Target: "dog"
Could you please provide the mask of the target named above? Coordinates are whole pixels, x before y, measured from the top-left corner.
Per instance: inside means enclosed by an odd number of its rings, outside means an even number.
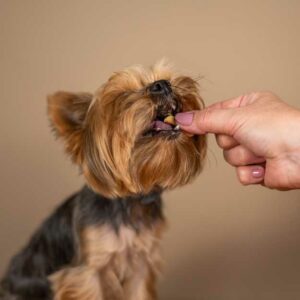
[[[203,109],[204,104],[200,95],[197,81],[188,76],[177,74],[165,62],[159,62],[148,68],[134,66],[115,73],[93,95],[88,93],[72,93],[60,91],[48,97],[48,113],[51,125],[57,137],[63,141],[67,153],[75,164],[78,165],[86,181],[86,186],[63,202],[41,226],[32,237],[27,245],[12,259],[1,283],[1,299],[12,300],[151,300],[157,299],[156,285],[157,277],[161,270],[160,241],[166,225],[162,207],[161,192],[188,184],[202,170],[206,151],[206,140],[204,136],[192,136],[182,131],[174,120],[174,116],[179,112]]]

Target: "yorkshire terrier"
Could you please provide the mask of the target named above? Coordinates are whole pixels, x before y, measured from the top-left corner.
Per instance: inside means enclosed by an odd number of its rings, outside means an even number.
[[[206,150],[206,141],[204,136],[192,136],[182,131],[174,121],[174,115],[179,112],[202,109],[204,105],[199,93],[197,82],[192,78],[176,74],[166,64],[161,62],[148,69],[138,66],[131,67],[113,74],[109,79],[95,94],[81,93],[58,92],[48,97],[48,113],[53,129],[57,136],[63,140],[67,152],[74,163],[78,165],[86,180],[86,186],[66,200],[42,225],[32,237],[27,245],[13,258],[1,283],[2,300],[150,300],[157,299],[156,282],[161,267],[160,248],[160,240],[165,227],[165,221],[162,209],[161,193],[188,183],[201,171]]]

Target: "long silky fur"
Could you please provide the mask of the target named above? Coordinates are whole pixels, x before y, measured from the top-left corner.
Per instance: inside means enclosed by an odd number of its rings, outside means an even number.
[[[48,97],[48,114],[52,128],[58,138],[64,141],[66,151],[74,163],[78,165],[86,180],[87,186],[60,205],[31,238],[29,242],[12,260],[0,285],[0,300],[157,300],[156,287],[156,280],[161,268],[160,242],[165,226],[160,193],[191,182],[202,169],[206,148],[206,138],[197,136],[191,137],[182,132],[172,138],[167,136],[148,136],[143,134],[149,127],[159,109],[164,109],[176,100],[182,111],[202,109],[204,105],[200,96],[197,82],[190,77],[178,75],[163,63],[159,63],[148,69],[140,66],[131,67],[116,73],[93,95],[88,93],[72,93],[60,91]],[[149,88],[156,80],[167,80],[172,88],[172,95],[155,97],[149,92]]]

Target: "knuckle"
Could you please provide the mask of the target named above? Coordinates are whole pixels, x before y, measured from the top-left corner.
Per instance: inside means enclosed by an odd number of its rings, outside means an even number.
[[[246,166],[248,163],[248,158],[247,151],[245,151],[245,149],[240,146],[238,146],[236,147],[228,150],[224,150],[223,153],[224,158],[230,165],[235,166]]]
[[[248,158],[247,151],[243,148],[239,147],[238,149],[237,147],[236,159],[238,164],[241,165],[247,165]]]
[[[241,184],[245,186],[250,184],[249,179],[247,174],[248,173],[243,170],[239,168],[237,168],[237,174],[238,180],[239,180]]]
[[[198,127],[200,127],[204,125],[202,124],[206,124],[209,120],[210,111],[207,109],[205,109],[198,113],[197,111],[196,116],[196,122]]]
[[[276,187],[276,186],[273,181],[274,180],[270,180],[270,179],[267,175],[264,179],[264,186],[265,186],[270,189],[275,189]]]
[[[224,135],[221,135],[217,136],[217,143],[219,146],[220,147],[224,149],[225,149],[229,148],[230,144],[230,142],[226,136]]]
[[[232,165],[231,156],[231,152],[227,150],[223,151],[223,156],[226,162],[230,164],[231,165]]]
[[[257,98],[262,101],[269,100],[277,98],[277,97],[273,92],[269,91],[265,90],[267,91],[263,91],[259,93],[258,92]]]
[[[282,176],[279,176],[267,174],[264,179],[264,184],[267,188],[271,189],[282,190],[287,190],[289,186],[291,186],[292,185],[288,182],[287,178],[282,178]]]
[[[219,147],[224,148],[223,145],[223,139],[222,135],[216,135],[216,141]]]
[[[246,186],[250,184],[250,183],[243,178],[241,177],[239,177],[239,180],[242,185]]]
[[[266,90],[264,91],[263,92],[262,90],[261,95],[267,97],[274,96],[273,92]]]

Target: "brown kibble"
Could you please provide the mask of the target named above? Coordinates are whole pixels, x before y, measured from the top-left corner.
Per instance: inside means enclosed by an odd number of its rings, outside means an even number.
[[[175,118],[173,115],[170,115],[165,118],[164,119],[164,123],[171,124],[169,125],[174,125],[175,127],[176,123]]]

